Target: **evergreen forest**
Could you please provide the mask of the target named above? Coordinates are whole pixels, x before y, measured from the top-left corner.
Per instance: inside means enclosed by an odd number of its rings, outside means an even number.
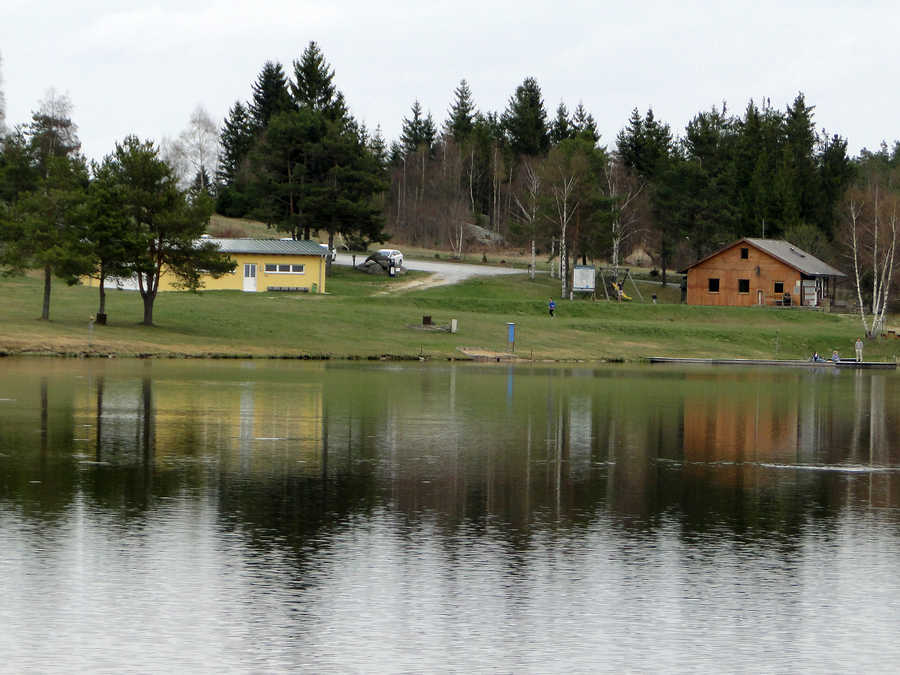
[[[273,229],[273,237],[316,238],[357,250],[389,239],[402,245],[446,251],[457,257],[489,245],[532,253],[559,266],[564,295],[572,264],[598,262],[617,268],[638,250],[665,283],[681,267],[741,237],[783,238],[844,270],[853,265],[864,286],[890,281],[894,258],[877,260],[896,240],[896,215],[900,186],[900,141],[849,156],[847,138],[816,126],[815,105],[800,92],[788,103],[749,99],[737,113],[724,102],[697,112],[683,129],[674,129],[651,110],[634,109],[614,138],[602,138],[590,110],[561,102],[550,112],[536,78],[526,76],[510,95],[504,110],[482,110],[465,78],[448,95],[447,108],[439,121],[417,99],[411,102],[398,139],[386,140],[379,126],[373,130],[358,122],[323,51],[312,41],[289,67],[268,60],[250,85],[247,99],[234,101],[219,126],[200,108],[181,137],[163,146],[132,137],[122,140],[101,163],[84,160],[67,99],[49,95],[28,123],[0,131],[0,262],[7,272],[39,267],[47,277],[46,315],[49,310],[49,280],[52,275],[71,281],[85,275],[141,273],[147,323],[152,323],[152,301],[161,264],[179,269],[186,287],[197,286],[197,268],[224,274],[223,262],[208,252],[193,260],[188,250],[212,212],[262,221]]]

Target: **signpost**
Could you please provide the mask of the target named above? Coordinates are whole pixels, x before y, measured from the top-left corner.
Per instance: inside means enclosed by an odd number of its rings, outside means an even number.
[[[573,272],[573,276],[572,291],[588,293],[593,297],[596,289],[596,270],[594,266],[581,266],[575,265]]]

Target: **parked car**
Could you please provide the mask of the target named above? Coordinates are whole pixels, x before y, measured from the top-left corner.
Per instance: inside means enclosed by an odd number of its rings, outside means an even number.
[[[388,259],[393,266],[399,268],[403,266],[403,254],[399,250],[393,249],[380,249],[375,253],[378,255],[383,256]]]
[[[336,249],[329,249],[327,244],[318,244],[323,248],[326,254],[326,262],[334,262],[336,258]]]

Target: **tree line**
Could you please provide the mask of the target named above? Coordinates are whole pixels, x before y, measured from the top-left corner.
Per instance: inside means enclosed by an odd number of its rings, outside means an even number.
[[[305,239],[326,232],[330,247],[338,234],[353,248],[392,237],[412,244],[464,252],[476,231],[481,237],[521,247],[559,262],[562,295],[566,295],[572,263],[605,260],[615,269],[635,247],[646,251],[662,276],[740,237],[784,238],[840,267],[855,266],[860,304],[872,305],[891,284],[897,180],[900,143],[848,157],[846,138],[815,128],[814,109],[800,92],[784,109],[751,100],[739,115],[722,105],[698,112],[678,134],[649,110],[634,109],[614,140],[603,144],[593,116],[579,102],[571,112],[563,101],[549,117],[537,79],[528,76],[513,92],[503,112],[480,111],[466,79],[454,89],[445,119],[439,126],[417,99],[402,122],[401,137],[388,145],[378,127],[371,133],[351,115],[346,99],[335,83],[335,72],[316,43],[310,41],[287,75],[282,64],[268,60],[250,87],[250,99],[233,103],[220,128],[199,108],[192,116],[189,129],[161,152],[132,138],[117,147],[110,160],[121,162],[141,147],[174,168],[166,178],[187,204],[208,209],[211,199],[221,215],[253,217],[292,237]],[[5,236],[36,218],[24,214],[55,195],[60,216],[44,215],[48,222],[74,218],[64,189],[54,191],[47,181],[87,190],[104,175],[101,164],[88,167],[75,146],[65,140],[67,116],[41,110],[28,125],[7,134],[0,160],[0,175]],[[34,240],[33,253],[5,244],[4,259],[10,268],[44,260],[55,248]],[[51,142],[41,124],[59,125]],[[54,262],[52,267],[65,276],[68,263]],[[128,270],[145,269],[132,261]]]
[[[316,43],[311,41],[293,65],[292,77],[287,77],[282,64],[268,60],[252,85],[250,102],[235,101],[223,122],[220,138],[221,155],[217,171],[217,210],[224,215],[251,217],[295,238],[307,239],[321,232],[327,233],[330,249],[337,234],[363,249],[372,241],[384,242],[383,195],[387,188],[384,142],[379,130],[373,135],[351,115],[344,96],[334,84],[335,73]]]
[[[144,324],[151,325],[160,278],[164,271],[174,275],[178,286],[196,289],[200,283],[200,269],[216,276],[232,271],[235,265],[209,242],[197,243],[213,211],[213,201],[202,191],[179,188],[177,176],[154,143],[130,136],[115,145],[115,150],[98,162],[87,163],[82,153],[68,99],[51,92],[26,125],[19,126],[2,138],[0,146],[0,268],[6,276],[37,268],[43,272],[44,286],[41,319],[50,319],[51,279],[56,276],[73,285],[86,276],[99,280],[98,322],[106,323],[105,280],[111,277],[136,278],[144,309]]]

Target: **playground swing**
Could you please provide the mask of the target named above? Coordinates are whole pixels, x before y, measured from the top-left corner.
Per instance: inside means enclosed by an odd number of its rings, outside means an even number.
[[[643,297],[633,277],[630,273],[630,269],[625,269],[624,275],[621,281],[618,281],[617,274],[613,274],[613,277],[608,286],[612,289],[614,297],[617,301],[632,301],[632,297],[625,292],[625,282],[630,280],[636,293],[642,302],[644,302]],[[611,299],[608,291],[606,278],[601,268],[600,273],[603,280],[603,285],[607,300]]]

